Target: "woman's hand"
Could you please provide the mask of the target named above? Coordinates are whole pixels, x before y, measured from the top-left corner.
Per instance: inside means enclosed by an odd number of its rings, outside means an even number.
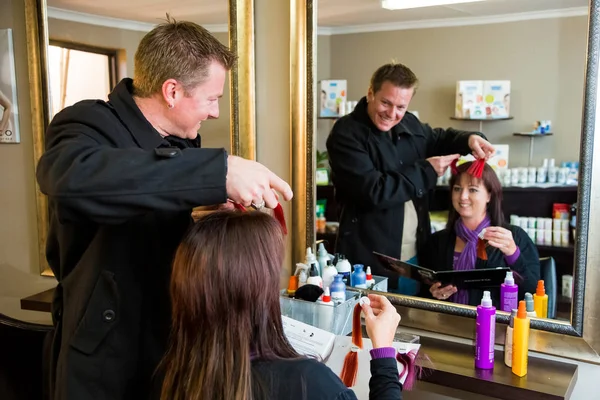
[[[488,242],[489,245],[493,247],[498,248],[504,255],[509,256],[513,255],[516,251],[517,247],[510,230],[500,227],[487,227],[485,230],[484,237]]]
[[[441,300],[446,300],[452,295],[457,292],[457,288],[452,285],[447,285],[443,287],[441,282],[437,282],[430,286],[430,292],[434,298]]]
[[[362,304],[362,309],[365,316],[365,321],[367,333],[373,344],[373,348],[392,347],[392,345],[396,330],[401,319],[394,306],[390,303],[388,299],[382,296],[373,294],[369,294],[370,305],[366,304]]]

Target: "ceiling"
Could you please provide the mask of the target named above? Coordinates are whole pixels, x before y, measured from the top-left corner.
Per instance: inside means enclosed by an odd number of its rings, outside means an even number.
[[[341,27],[400,22],[434,20],[446,20],[493,16],[520,13],[530,13],[588,7],[588,0],[488,0],[479,2],[390,11],[380,8],[380,0],[318,0],[318,26],[323,27]],[[167,12],[176,19],[190,20],[203,25],[228,24],[227,0],[89,0],[46,0],[49,7],[106,17],[155,24],[164,20]]]

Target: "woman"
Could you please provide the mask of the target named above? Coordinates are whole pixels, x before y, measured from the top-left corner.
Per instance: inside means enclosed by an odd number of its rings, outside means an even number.
[[[279,298],[280,273],[284,258],[284,239],[280,225],[269,215],[259,212],[220,211],[205,216],[191,228],[176,252],[171,279],[173,324],[169,348],[159,370],[164,376],[161,398],[165,400],[224,399],[356,399],[354,392],[344,386],[341,380],[325,365],[315,360],[299,355],[288,342],[283,331]],[[386,298],[370,294],[371,306],[363,305],[368,336],[373,340],[370,387],[372,399],[401,399],[401,394],[395,350],[391,346],[400,316]]]
[[[458,172],[452,176],[449,183],[453,208],[450,210],[446,229],[433,234],[419,260],[423,266],[436,270],[466,270],[478,268],[508,267],[515,272],[516,282],[519,286],[519,299],[523,298],[525,292],[534,292],[540,276],[539,256],[536,247],[525,231],[519,227],[505,224],[502,209],[502,188],[497,176],[492,168],[485,163],[481,179],[474,178],[467,171],[472,162],[468,162],[458,166]],[[429,293],[424,293],[437,299],[472,305],[479,305],[483,290],[459,290],[451,285],[442,287],[439,281],[429,287]],[[485,228],[483,238],[488,241],[485,250],[486,256],[477,253],[478,234]],[[494,305],[499,306],[499,289],[491,291]]]

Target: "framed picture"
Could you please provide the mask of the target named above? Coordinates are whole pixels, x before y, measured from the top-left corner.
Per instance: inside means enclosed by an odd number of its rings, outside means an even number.
[[[0,32],[0,143],[20,143],[17,95],[12,33],[12,29],[1,29]]]

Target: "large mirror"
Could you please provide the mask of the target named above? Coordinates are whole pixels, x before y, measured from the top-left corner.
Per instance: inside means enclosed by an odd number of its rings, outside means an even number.
[[[589,229],[598,213],[592,185],[600,161],[593,158],[598,65],[598,1],[577,0],[552,2],[533,0],[480,1],[423,7],[417,2],[407,9],[407,2],[382,1],[356,2],[302,0],[292,3],[292,15],[298,41],[291,52],[301,65],[293,64],[294,85],[307,88],[306,93],[291,98],[301,120],[294,127],[293,136],[300,146],[292,149],[294,179],[307,185],[305,196],[294,204],[294,215],[300,221],[294,229],[296,262],[303,258],[303,247],[322,240],[330,253],[335,252],[341,224],[341,235],[357,235],[343,226],[343,212],[357,212],[354,197],[336,187],[335,167],[330,169],[328,158],[351,152],[348,141],[331,141],[331,145],[345,148],[336,155],[327,153],[327,142],[335,123],[354,111],[373,121],[365,99],[372,74],[383,64],[394,62],[406,65],[420,80],[407,108],[411,120],[444,130],[439,135],[451,135],[453,130],[482,132],[496,148],[498,154],[490,162],[500,183],[505,223],[518,226],[524,243],[529,240],[539,266],[528,291],[535,295],[538,280],[543,280],[549,299],[548,313],[532,320],[533,334],[530,349],[599,363],[600,342],[592,337],[598,326],[600,306],[594,285],[600,275],[596,263],[597,236]],[[402,311],[402,325],[465,337],[473,337],[474,306],[432,296],[428,286],[387,271],[389,287],[387,296]],[[425,194],[425,200],[411,199],[429,210],[432,232],[444,230],[453,204],[453,192],[462,188],[449,186],[450,170]],[[435,270],[454,269],[451,251],[447,267],[436,263],[425,265],[411,255],[403,257],[399,240],[396,253],[387,255]],[[358,212],[366,227],[374,208],[368,205]],[[499,311],[497,322],[508,323],[509,313]],[[373,260],[353,258],[350,263],[368,265]],[[501,288],[497,285],[489,290],[498,297]],[[404,125],[397,139],[402,144],[402,130],[411,130]],[[408,124],[406,115],[399,124]]]
[[[112,1],[99,3],[89,0],[74,2],[59,0],[26,0],[26,13],[34,143],[34,160],[36,164],[44,149],[44,131],[52,116],[62,109],[82,99],[93,98],[107,99],[108,94],[120,79],[133,76],[133,59],[139,40],[155,25],[165,20],[167,12],[176,19],[193,21],[205,27],[224,43],[229,45],[238,54],[238,64],[231,72],[226,83],[227,90],[220,104],[220,118],[204,122],[200,133],[204,147],[222,147],[234,154],[255,160],[254,75],[254,33],[252,0],[223,0],[182,5],[169,0],[159,1],[141,0],[125,8],[122,2]],[[45,258],[45,245],[48,227],[47,199],[37,188],[36,192],[37,202],[39,250],[42,275],[52,275]]]

